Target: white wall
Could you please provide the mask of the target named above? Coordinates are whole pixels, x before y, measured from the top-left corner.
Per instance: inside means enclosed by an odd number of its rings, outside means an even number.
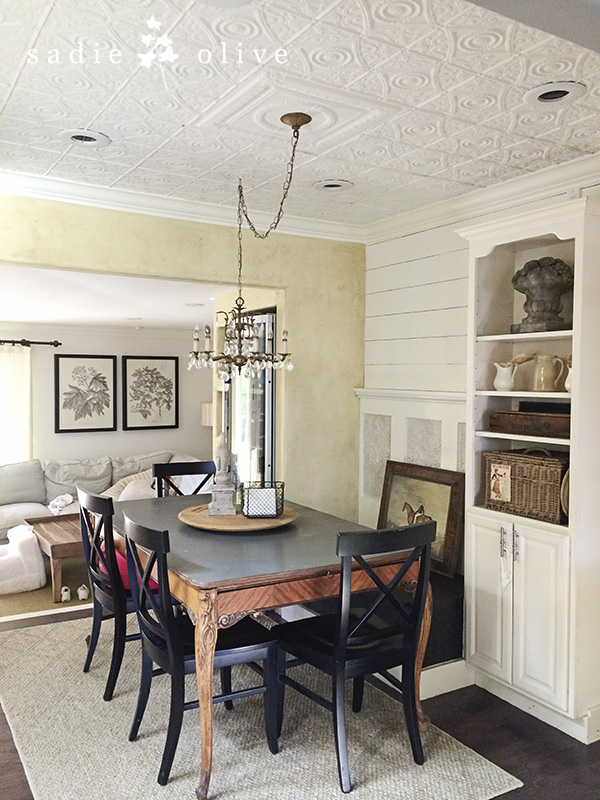
[[[32,346],[32,383],[33,405],[32,413],[33,457],[41,460],[100,456],[101,455],[120,456],[140,454],[161,450],[188,453],[203,458],[212,458],[212,429],[200,425],[199,404],[212,400],[212,370],[187,370],[187,358],[191,345],[191,333],[182,331],[148,330],[136,330],[129,328],[85,328],[77,326],[0,324],[0,338],[42,340],[57,340],[63,343],[61,347]],[[54,356],[58,354],[117,355],[117,431],[104,432],[54,433]],[[162,356],[179,356],[179,425],[178,429],[123,431],[122,423],[121,359],[122,355]]]

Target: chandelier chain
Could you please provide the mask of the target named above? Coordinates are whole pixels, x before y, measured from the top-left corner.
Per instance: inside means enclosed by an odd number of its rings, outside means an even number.
[[[291,156],[287,166],[286,174],[283,185],[283,192],[278,211],[275,216],[268,229],[263,233],[259,232],[249,217],[247,207],[245,200],[241,177],[239,180],[238,193],[239,191],[239,203],[238,208],[241,212],[254,236],[261,239],[266,239],[270,233],[276,229],[283,215],[283,207],[291,185],[292,180],[296,149],[299,137],[299,127],[294,127],[292,131],[292,143]]]

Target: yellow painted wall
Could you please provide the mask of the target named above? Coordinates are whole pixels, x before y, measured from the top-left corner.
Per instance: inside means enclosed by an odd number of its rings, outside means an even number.
[[[286,375],[283,390],[283,457],[279,459],[278,478],[286,481],[286,498],[350,519],[357,517],[359,445],[359,407],[353,388],[363,385],[365,254],[363,245],[273,233],[267,240],[258,241],[247,230],[244,234],[244,285],[285,290],[284,321],[290,332],[290,347],[296,369]],[[236,229],[226,227],[37,199],[0,196],[0,261],[113,274],[231,283],[237,282]]]

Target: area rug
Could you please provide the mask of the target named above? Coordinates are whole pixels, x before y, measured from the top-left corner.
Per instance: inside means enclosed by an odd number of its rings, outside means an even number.
[[[198,711],[187,711],[168,786],[160,787],[155,781],[167,731],[169,677],[156,678],[137,742],[129,742],[127,736],[137,696],[141,656],[139,642],[128,643],[114,698],[109,703],[102,700],[112,641],[111,621],[105,624],[90,673],[81,672],[91,620],[81,619],[0,633],[0,698],[36,800],[180,800],[194,800],[200,765],[200,739]],[[211,797],[232,800],[339,800],[340,796],[330,714],[297,693],[288,689],[279,755],[270,755],[264,733],[261,696],[254,696],[237,702],[232,711],[216,705]],[[411,800],[489,800],[522,785],[520,781],[433,726],[422,737],[427,762],[421,767],[413,763],[400,705],[367,685],[362,713],[348,713],[349,753],[354,800],[389,800],[410,796]],[[195,695],[195,676],[189,676],[189,697]],[[241,667],[233,679],[243,682],[248,676]]]

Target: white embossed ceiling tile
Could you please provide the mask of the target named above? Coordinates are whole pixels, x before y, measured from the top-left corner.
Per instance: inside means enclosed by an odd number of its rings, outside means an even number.
[[[195,106],[199,100],[203,106],[205,100],[215,101],[236,87],[233,75],[227,72],[219,64],[217,59],[203,65],[197,58],[178,59],[174,64],[169,66],[169,72],[167,76],[167,85],[174,87],[183,99]]]
[[[129,168],[125,165],[105,161],[71,154],[67,154],[54,164],[47,174],[51,177],[103,186],[108,186],[125,174]]]
[[[355,163],[362,168],[365,164],[369,167],[381,166],[396,159],[407,155],[416,149],[414,144],[399,142],[369,132],[347,143],[342,144],[329,151],[328,157],[337,158]]]
[[[202,157],[189,151],[186,155],[181,155],[166,145],[152,153],[145,158],[140,166],[150,169],[159,171],[163,170],[167,172],[182,175],[187,175],[191,178],[197,178],[209,172],[214,166],[214,159],[207,156]]]
[[[528,139],[517,145],[506,149],[504,163],[512,166],[516,166],[529,171],[533,171],[554,164],[559,164],[578,157],[580,153],[573,148],[540,139]]]
[[[597,115],[570,126],[566,129],[558,128],[545,134],[545,138],[549,141],[557,142],[561,144],[565,144],[577,151],[582,155],[596,153],[600,150],[600,129],[598,125]],[[565,129],[568,133],[568,137],[564,136]]]
[[[284,70],[302,78],[320,81],[325,84],[343,87],[353,83],[362,76],[374,65],[378,63],[378,55],[376,45],[357,36],[320,23],[311,28],[310,35],[299,39],[296,43],[286,48],[288,55],[287,62],[282,66]]]
[[[338,207],[330,208],[322,217],[335,222],[350,224],[362,225],[389,217],[393,216],[396,212],[397,206],[392,210],[382,207],[378,207],[371,204],[367,205],[363,204],[353,204],[340,208]]]
[[[533,107],[529,104],[525,103],[509,113],[503,114],[488,120],[488,126],[500,130],[507,130],[513,133],[531,138],[546,137],[549,133],[558,129],[562,130],[562,139],[553,138],[553,141],[561,141],[568,143],[571,126],[587,120],[597,121],[597,114],[592,110],[571,103],[565,106],[541,105]]]
[[[94,122],[93,130],[98,130],[111,138],[117,144],[132,140],[136,143],[146,147],[148,154],[181,129],[178,124],[161,119],[149,119],[142,115],[129,114],[115,110],[111,105],[98,114]]]
[[[564,40],[553,38],[548,42],[533,48],[528,52],[520,56],[525,66],[523,78],[525,89],[548,81],[571,80],[590,80],[598,76],[599,70],[599,62],[598,57],[579,47]]]
[[[22,172],[28,174],[44,175],[50,169],[60,156],[58,153],[51,151],[9,143],[3,143],[0,149],[0,168],[12,172]]]
[[[451,114],[457,118],[476,124],[484,123],[491,118],[504,111],[510,111],[522,103],[523,93],[521,89],[517,89],[510,85],[501,83],[482,76],[479,76],[455,88],[451,89],[440,98],[436,98],[428,104],[428,108],[442,113]]]
[[[183,126],[195,120],[200,112],[212,102],[196,98],[188,104],[179,95],[173,88],[167,89],[159,78],[154,86],[151,79],[149,82],[147,76],[136,74],[132,78],[126,92],[122,91],[117,94],[111,104],[111,110],[113,114],[122,112],[152,120],[163,120],[170,123]],[[195,107],[190,104],[195,103]]]
[[[191,124],[178,132],[168,143],[169,150],[184,155],[188,154],[212,158],[214,165],[223,161],[250,147],[257,150],[262,143],[260,137],[256,136],[252,137],[241,132],[222,127],[199,124]]]
[[[123,76],[112,72],[104,65],[69,65],[65,64],[61,66],[60,70],[49,71],[38,62],[37,64],[25,64],[19,76],[18,87],[21,89],[37,91],[47,95],[59,98],[76,99],[80,97],[90,104],[103,105],[110,100],[116,90],[123,82]]]
[[[40,148],[58,153],[62,152],[67,148],[67,144],[61,140],[60,135],[63,129],[61,125],[55,126],[44,123],[40,123],[33,125],[28,121],[3,116],[0,125],[0,141]]]
[[[203,115],[203,121],[226,126],[256,135],[257,131],[265,137],[280,141],[282,133],[281,114],[289,110],[300,110],[311,115],[313,119],[306,136],[309,141],[309,147],[322,151],[340,141],[358,135],[376,126],[384,117],[384,111],[369,104],[331,90],[325,91],[320,88],[311,88],[310,84],[289,79],[284,86],[267,86],[244,96],[242,87],[235,97],[227,98],[217,107]]]
[[[495,162],[491,160],[477,159],[465,163],[459,166],[453,167],[439,173],[435,177],[444,180],[454,181],[482,187],[486,187],[503,180],[519,177],[528,171],[523,167]]]
[[[151,170],[143,167],[139,167],[134,170],[118,178],[111,184],[118,188],[158,195],[168,195],[173,191],[187,184],[192,180],[192,176],[175,174],[157,170]]]
[[[514,133],[506,133],[489,126],[477,125],[472,126],[458,134],[449,136],[435,144],[435,148],[444,151],[467,156],[471,158],[480,158],[484,157],[495,159],[492,154],[509,146],[519,144],[528,134]]]
[[[365,199],[365,194],[371,197],[377,198],[389,190],[410,185],[423,177],[415,173],[397,168],[395,162],[391,162],[384,167],[376,167],[366,171],[357,176],[353,181],[355,188],[353,191],[354,197],[364,203]]]
[[[211,180],[206,177],[201,177],[173,190],[170,196],[194,201],[212,204],[219,204],[228,202],[232,203],[236,201],[235,186],[233,193],[231,188],[217,181]]]
[[[395,0],[391,2],[384,0],[372,0],[368,3],[363,0],[362,5],[366,12],[366,26],[365,35],[370,38],[386,42],[390,42],[400,47],[405,47],[428,32],[433,22],[429,17],[428,12],[429,3],[421,0]]]
[[[67,128],[72,127],[87,127],[96,115],[96,109],[94,105],[85,102],[85,94],[76,100],[69,98],[62,99],[39,92],[15,88],[10,96],[4,108],[4,114],[10,117],[35,122],[57,125]]]
[[[377,128],[377,133],[396,140],[403,144],[412,144],[416,147],[432,145],[450,135],[457,134],[471,126],[471,122],[452,118],[430,111],[422,109],[412,109]]]
[[[30,31],[32,27],[38,27],[42,20],[44,15],[52,7],[52,0],[35,0],[25,3],[20,0],[5,0],[0,8],[0,24],[5,25],[13,24],[15,25],[20,24],[29,27]]]

